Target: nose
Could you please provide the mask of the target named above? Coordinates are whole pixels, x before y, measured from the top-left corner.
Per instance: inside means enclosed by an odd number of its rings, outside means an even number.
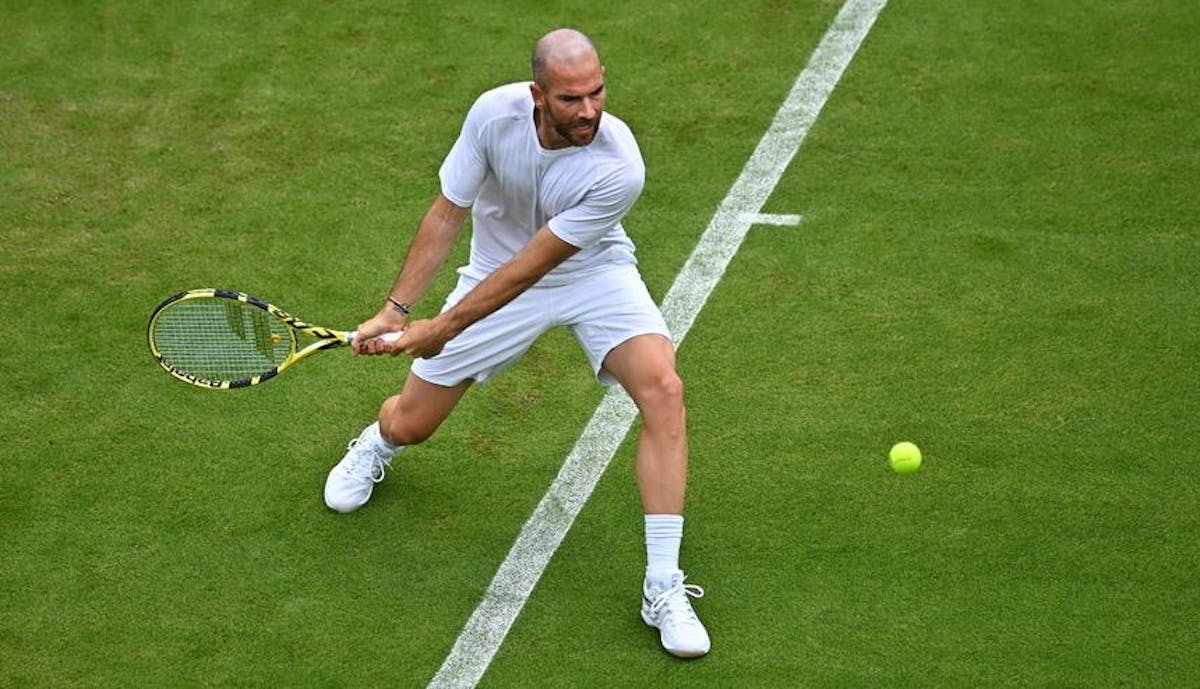
[[[583,98],[582,103],[580,117],[583,119],[589,120],[594,119],[597,110],[596,105],[590,98]]]

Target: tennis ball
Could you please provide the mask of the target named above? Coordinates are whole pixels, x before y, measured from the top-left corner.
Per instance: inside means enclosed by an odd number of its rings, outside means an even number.
[[[897,443],[892,447],[889,453],[889,464],[894,471],[899,474],[906,474],[914,472],[920,467],[922,459],[920,450],[915,444],[906,441]]]

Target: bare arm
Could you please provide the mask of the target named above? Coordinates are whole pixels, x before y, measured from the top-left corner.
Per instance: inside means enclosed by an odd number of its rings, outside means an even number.
[[[463,226],[468,210],[452,203],[439,193],[423,217],[398,275],[390,291],[390,296],[402,303],[411,304],[419,299],[448,257]],[[386,301],[379,313],[359,326],[353,349],[358,353],[378,353],[375,348],[366,347],[366,341],[385,333],[403,329],[407,319]]]
[[[423,217],[399,274],[392,287],[390,295],[403,303],[410,304],[418,300],[447,259],[464,224],[468,209],[457,206],[439,193]]]
[[[578,248],[560,239],[546,227],[542,227],[518,253],[479,284],[456,305],[433,319],[411,323],[402,339],[394,345],[396,349],[415,357],[427,357],[436,355],[451,340],[472,324],[499,309],[537,282],[542,277],[578,251]]]

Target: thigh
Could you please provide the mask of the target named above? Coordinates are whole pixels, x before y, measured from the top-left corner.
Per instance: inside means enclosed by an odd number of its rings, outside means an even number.
[[[401,393],[386,400],[380,413],[381,427],[392,442],[403,445],[412,445],[423,441],[432,435],[450,414],[470,386],[469,380],[450,387],[438,385],[421,379],[417,374],[410,372]]]
[[[669,390],[678,395],[681,387],[676,370],[676,355],[673,343],[663,335],[647,334],[633,337],[614,348],[604,359],[603,369],[627,391],[640,408],[644,407],[643,400]]]
[[[437,425],[448,416],[471,385],[470,381],[465,381],[454,386],[444,386],[429,382],[410,372],[398,397],[398,410],[426,425]]]

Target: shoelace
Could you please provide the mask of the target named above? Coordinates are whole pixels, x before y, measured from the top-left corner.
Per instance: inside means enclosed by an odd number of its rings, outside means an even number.
[[[687,599],[688,597],[699,598],[704,596],[704,588],[694,584],[684,584],[682,579],[671,588],[661,593],[650,605],[650,612],[656,616],[661,609],[665,608],[664,618],[683,614],[688,620],[699,620]]]
[[[358,448],[359,440],[356,438],[349,443],[348,449],[354,451],[353,461],[347,468],[347,472],[353,477],[363,479],[369,478],[373,483],[380,483],[385,477],[385,467],[389,469],[391,460],[370,447]]]

